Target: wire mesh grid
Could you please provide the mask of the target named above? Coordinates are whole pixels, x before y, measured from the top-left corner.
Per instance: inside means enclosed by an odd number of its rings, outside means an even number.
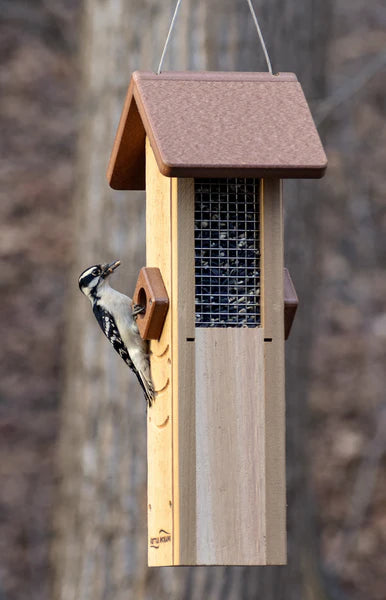
[[[223,178],[219,179],[195,179],[195,297],[196,327],[255,327],[261,325],[260,301],[260,180],[251,178]]]

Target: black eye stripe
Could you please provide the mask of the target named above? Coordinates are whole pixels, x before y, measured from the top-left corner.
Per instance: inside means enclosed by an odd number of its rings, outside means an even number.
[[[96,276],[91,273],[86,276],[82,277],[79,282],[81,286],[88,286],[89,284]]]
[[[83,271],[79,278],[79,285],[80,289],[88,287],[93,280],[101,276],[102,272],[101,265],[94,265]]]

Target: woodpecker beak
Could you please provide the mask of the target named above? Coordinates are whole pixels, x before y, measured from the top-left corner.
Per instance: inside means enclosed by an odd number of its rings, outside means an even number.
[[[114,272],[115,269],[121,264],[119,260],[115,261],[113,261],[113,262],[109,264],[103,265],[103,271],[102,276],[103,278],[107,277]]]

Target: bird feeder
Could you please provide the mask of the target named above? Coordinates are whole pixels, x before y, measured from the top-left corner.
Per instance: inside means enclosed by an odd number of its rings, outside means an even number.
[[[325,172],[326,158],[301,88],[294,74],[238,73],[135,73],[132,77],[108,169],[109,185],[118,190],[146,190],[146,237],[147,267],[141,276],[134,301],[147,302],[146,312],[138,317],[139,330],[149,331],[149,300],[160,308],[155,337],[150,343],[151,372],[157,395],[148,413],[148,565],[253,565],[286,564],[286,551],[284,347],[284,282],[291,296],[286,306],[287,329],[296,308],[296,296],[283,266],[282,178],[320,178]]]

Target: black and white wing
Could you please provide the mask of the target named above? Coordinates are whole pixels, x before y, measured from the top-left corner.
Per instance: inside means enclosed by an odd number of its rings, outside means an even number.
[[[94,314],[103,332],[113,346],[116,351],[134,372],[138,375],[125,345],[121,337],[113,316],[107,311],[96,305],[93,308]]]
[[[122,339],[113,316],[109,312],[97,305],[94,305],[93,310],[95,316],[103,332],[113,346],[116,351],[135,374],[145,394],[145,396],[150,406],[151,406],[153,398],[152,389],[148,390],[149,384],[146,386],[141,375],[136,368]]]

